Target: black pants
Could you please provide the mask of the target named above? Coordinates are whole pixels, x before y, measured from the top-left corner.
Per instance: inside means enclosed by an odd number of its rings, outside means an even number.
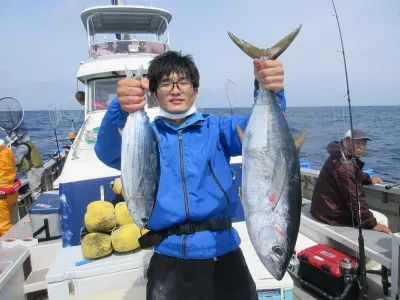
[[[147,300],[222,300],[226,299],[233,300],[254,300],[258,299],[255,283],[252,278],[244,258],[242,251],[239,247],[237,250],[230,252],[215,259],[206,259],[200,260],[175,258],[156,253],[152,256],[147,274],[148,279],[147,288]]]

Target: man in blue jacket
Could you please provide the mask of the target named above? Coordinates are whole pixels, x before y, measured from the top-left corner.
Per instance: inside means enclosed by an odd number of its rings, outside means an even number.
[[[196,299],[258,299],[255,284],[251,276],[240,248],[240,238],[231,224],[233,210],[228,194],[234,184],[228,158],[242,154],[242,147],[236,128],[237,123],[242,128],[246,127],[249,116],[237,116],[223,117],[204,115],[196,111],[194,104],[198,91],[200,77],[196,66],[190,56],[184,56],[177,52],[169,51],[152,59],[148,70],[147,77],[140,80],[132,79],[123,79],[118,82],[117,94],[118,98],[112,102],[101,124],[95,148],[98,158],[110,167],[121,169],[121,137],[118,129],[123,129],[128,113],[137,111],[145,107],[145,90],[150,90],[152,98],[160,107],[160,116],[154,119],[153,127],[159,139],[160,164],[161,172],[157,196],[151,217],[147,224],[152,234],[142,237],[142,246],[155,246],[155,252],[151,259],[147,275],[147,299],[163,300]],[[266,61],[262,63],[256,58],[253,62],[255,76],[261,87],[276,92],[280,102],[284,101],[283,84],[283,67],[280,61]]]

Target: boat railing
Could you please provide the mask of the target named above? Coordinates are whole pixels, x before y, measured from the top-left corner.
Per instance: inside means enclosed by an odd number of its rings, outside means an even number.
[[[115,41],[107,41],[91,45],[90,50],[89,57],[95,59],[101,56],[113,55],[120,54],[144,54],[142,53],[151,54],[155,54],[155,55],[163,53],[169,50],[168,44],[156,41],[134,40],[117,40]]]
[[[94,146],[97,139],[97,130],[90,129],[92,130],[87,129],[87,125],[90,123],[91,116],[89,116],[86,120],[76,138],[74,143],[71,148],[73,149],[72,155],[72,159],[75,160],[75,159],[79,159],[81,154],[81,151],[94,151]]]

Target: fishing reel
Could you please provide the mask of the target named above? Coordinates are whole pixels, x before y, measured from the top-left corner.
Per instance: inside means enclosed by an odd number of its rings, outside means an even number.
[[[348,258],[343,258],[339,263],[339,269],[341,273],[344,277],[345,282],[348,282],[346,281],[351,280],[356,273],[356,269],[357,268],[353,267],[352,261]]]

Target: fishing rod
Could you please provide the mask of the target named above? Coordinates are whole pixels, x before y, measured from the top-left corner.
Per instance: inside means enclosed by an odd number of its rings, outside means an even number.
[[[231,80],[227,78],[226,81],[225,92],[228,102],[230,106],[231,115],[233,115],[233,107],[230,100],[228,92],[229,86],[229,84],[233,85],[235,89],[235,95],[236,97],[236,92],[237,84]]]
[[[360,275],[360,299],[368,299],[368,288],[366,278],[365,253],[364,244],[364,240],[362,232],[361,223],[361,211],[359,195],[359,191],[358,176],[356,170],[357,166],[355,156],[355,147],[353,129],[352,113],[350,93],[348,78],[346,59],[343,41],[339,20],[335,5],[334,0],[331,0],[332,4],[334,10],[338,28],[341,44],[341,50],[343,58],[345,75],[346,83],[346,91],[348,103],[349,112],[349,116],[351,135],[352,147],[351,147],[354,172],[356,188],[356,192],[357,214],[359,237],[358,236],[359,245],[359,249],[360,263],[359,267]]]
[[[55,106],[53,105],[49,105],[48,108],[49,118],[51,123],[54,130],[55,139],[57,148],[57,165],[59,170],[61,170],[60,160],[61,160],[60,148],[59,145],[57,132],[56,127],[58,126],[59,122],[59,118],[57,110]],[[54,120],[51,113],[52,109],[53,106],[54,108]]]

